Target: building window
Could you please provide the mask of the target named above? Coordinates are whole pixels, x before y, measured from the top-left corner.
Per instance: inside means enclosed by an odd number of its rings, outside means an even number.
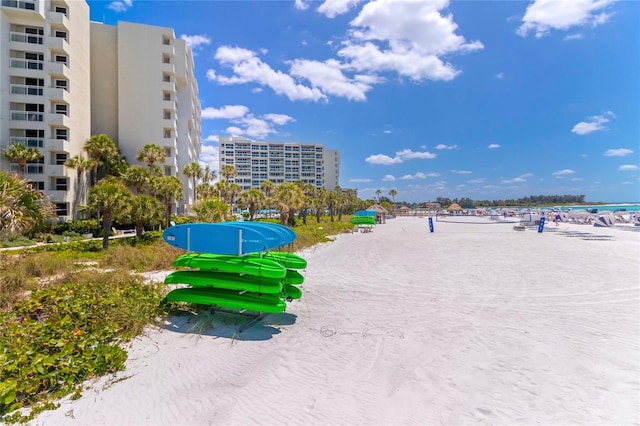
[[[57,216],[68,216],[68,203],[55,203],[56,213]]]
[[[67,16],[67,9],[66,7],[56,6],[54,10],[55,12],[65,14],[63,15]]]
[[[55,62],[60,63],[64,63],[62,64],[68,65],[68,60],[67,56],[63,55],[55,55]]]
[[[171,98],[171,94],[167,92],[164,92],[163,95],[163,100],[165,101],[169,101],[173,100]]]
[[[54,83],[54,87],[56,88],[60,88],[68,91],[68,81],[64,79],[55,79]]]
[[[171,119],[171,112],[169,111],[164,111],[163,115],[164,119]]]
[[[55,104],[55,113],[58,114],[68,115],[68,106],[65,104]]]
[[[54,162],[54,164],[58,165],[62,165],[66,162],[68,158],[68,154],[66,153],[55,153]]]
[[[68,178],[55,178],[54,189],[54,190],[59,191],[67,191],[68,189]]]
[[[41,191],[44,191],[45,183],[44,181],[29,181],[28,183],[33,189]]]
[[[62,38],[66,40],[67,40],[67,32],[63,31],[56,30],[54,34],[55,37],[58,38]]]
[[[170,166],[165,166],[164,169],[164,175],[167,176],[172,176],[172,170]]]
[[[164,148],[165,154],[166,157],[168,158],[172,156],[172,152],[171,148]]]
[[[172,138],[172,131],[169,129],[164,129],[164,138]]]
[[[68,140],[69,133],[69,129],[65,128],[56,128],[55,131],[55,139],[60,140]]]

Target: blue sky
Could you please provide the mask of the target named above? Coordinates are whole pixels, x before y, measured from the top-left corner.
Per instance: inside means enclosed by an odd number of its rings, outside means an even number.
[[[438,197],[484,199],[517,198],[530,195],[584,194],[587,201],[640,201],[640,2],[607,0],[463,1],[155,1],[125,0],[121,1],[90,1],[91,19],[113,25],[121,21],[171,27],[193,47],[202,110],[203,152],[200,160],[218,170],[218,136],[238,135],[255,140],[313,142],[341,152],[340,186],[357,189],[360,198],[375,198],[375,191],[397,190],[396,201],[430,201]]]

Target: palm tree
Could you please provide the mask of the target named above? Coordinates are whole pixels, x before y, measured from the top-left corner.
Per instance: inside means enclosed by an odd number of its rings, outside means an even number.
[[[27,163],[38,161],[42,157],[42,153],[36,148],[27,148],[22,144],[14,142],[9,145],[3,152],[4,157],[10,162],[14,162],[18,164],[19,168],[19,177],[22,178],[24,177],[25,168]]]
[[[327,204],[327,199],[328,195],[325,188],[320,188],[315,190],[314,194],[311,200],[311,208],[315,210],[315,214],[317,223],[320,223],[322,214]]]
[[[24,234],[31,234],[44,227],[47,221],[55,216],[55,209],[52,203],[48,201],[42,192],[35,189],[27,181],[16,176],[0,171],[0,235],[17,233]]]
[[[269,217],[270,215],[271,207],[269,204],[271,201],[271,196],[274,190],[275,186],[274,182],[271,182],[273,181],[267,179],[260,184],[260,188],[266,196],[267,200],[266,199],[267,206],[269,213]]]
[[[290,182],[285,182],[274,189],[274,196],[280,212],[281,225],[287,225],[295,213],[295,210],[299,209],[304,204],[304,195],[298,186]]]
[[[395,196],[397,195],[397,191],[395,189],[391,189],[389,192],[389,194],[392,198],[393,202],[393,208],[395,211]]]
[[[98,169],[100,166],[119,158],[119,150],[117,144],[105,134],[100,134],[91,136],[90,139],[85,142],[84,149],[87,151],[89,158],[94,160],[92,173],[93,177],[92,182],[94,186],[97,183],[98,177]]]
[[[103,240],[102,245],[103,249],[108,249],[109,237],[111,230],[113,217],[124,212],[131,196],[131,194],[122,181],[114,177],[107,177],[101,181],[89,190],[89,206],[94,209],[102,212],[103,222]]]
[[[73,204],[73,216],[75,219],[79,204],[85,203],[86,197],[86,181],[83,177],[84,171],[93,169],[96,163],[96,160],[89,158],[85,159],[80,156],[74,156],[74,157],[67,159],[64,165],[69,168],[76,169],[76,189]]]
[[[206,165],[203,172],[202,181],[203,183],[208,184],[213,180],[216,179],[217,176],[215,171],[211,170],[209,165]]]
[[[136,194],[141,194],[144,188],[149,188],[151,183],[151,172],[146,168],[142,166],[138,165],[134,165],[127,168],[126,170],[121,176],[128,187],[134,188]]]
[[[230,213],[233,214],[233,209],[234,201],[238,195],[242,193],[242,188],[238,185],[234,183],[232,183],[227,185],[227,195],[230,209]]]
[[[167,176],[158,178],[156,193],[162,200],[165,208],[165,225],[168,229],[170,225],[171,217],[171,211],[175,200],[182,198],[183,192],[183,186],[179,178],[175,176]]]
[[[380,189],[377,189],[375,192],[378,197],[378,203],[380,203],[380,196],[382,192]]]
[[[248,208],[250,217],[250,221],[253,221],[257,210],[265,202],[266,198],[264,194],[260,190],[253,188],[241,193],[238,199],[239,204]]]
[[[224,180],[229,181],[232,177],[236,177],[238,175],[237,171],[233,165],[225,165],[221,168],[220,173],[220,175]]]
[[[183,174],[191,178],[192,179],[194,194],[194,205],[197,201],[197,179],[202,178],[203,176],[203,172],[202,168],[198,162],[194,161],[186,165],[183,169]]]
[[[228,205],[221,199],[214,197],[201,200],[192,207],[192,210],[195,214],[196,221],[214,223],[223,221],[228,211]]]
[[[139,194],[132,197],[123,215],[124,219],[131,221],[135,226],[137,236],[143,236],[145,222],[146,223],[153,227],[155,223],[162,222],[163,208],[156,198],[142,194]]]
[[[162,169],[158,170],[158,166],[154,163],[163,163],[166,161],[166,157],[165,150],[158,145],[153,143],[149,143],[144,146],[136,158],[139,161],[146,163],[149,168],[153,173],[158,175],[162,175]]]

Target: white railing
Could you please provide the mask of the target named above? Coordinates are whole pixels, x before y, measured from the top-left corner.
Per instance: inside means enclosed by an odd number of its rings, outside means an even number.
[[[11,110],[10,113],[10,119],[18,121],[34,121],[39,122],[44,121],[44,114],[42,113],[26,111],[15,111]]]
[[[10,142],[11,144],[16,143],[20,144],[28,148],[42,148],[44,144],[44,139],[40,138],[15,137],[10,137]]]
[[[15,32],[11,31],[10,34],[10,41],[27,43],[34,44],[43,44],[43,36],[32,34],[20,32]]]
[[[6,6],[11,7],[28,10],[35,10],[35,1],[31,0],[2,0],[2,6]]]
[[[12,94],[31,95],[35,95],[39,96],[43,95],[43,87],[25,85],[19,84],[11,84],[10,86]]]
[[[42,61],[34,61],[17,58],[10,58],[10,67],[15,68],[30,69],[39,70],[43,70],[43,66],[44,62]]]

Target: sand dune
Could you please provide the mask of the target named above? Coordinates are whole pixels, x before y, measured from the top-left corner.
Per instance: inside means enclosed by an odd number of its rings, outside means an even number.
[[[638,424],[640,420],[640,233],[563,224],[559,229],[614,235],[611,241],[571,238],[560,232],[513,231],[513,224],[474,220],[470,223],[435,222],[435,233],[428,233],[427,219],[395,218],[370,233],[338,235],[335,240],[300,252],[308,261],[302,299],[290,303],[285,314],[271,315],[237,335],[240,318],[222,314],[172,318],[161,328],[153,328],[132,343],[126,371],[94,382],[78,401],[65,401],[59,409],[40,414],[33,425],[154,424],[377,424]]]

